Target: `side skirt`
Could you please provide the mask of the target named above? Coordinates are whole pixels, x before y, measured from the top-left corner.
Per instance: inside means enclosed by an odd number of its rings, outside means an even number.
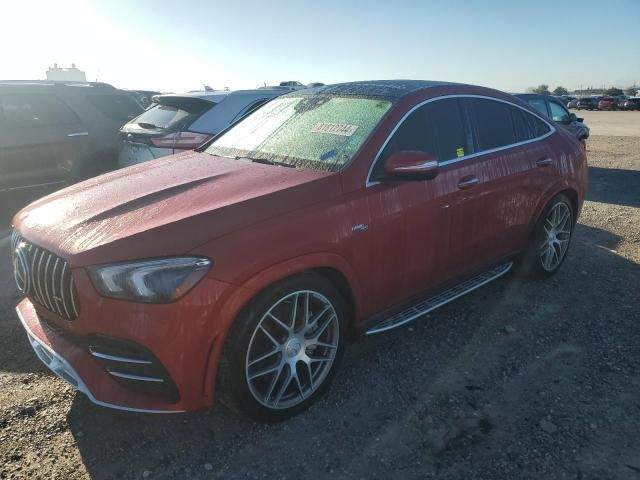
[[[488,283],[506,274],[513,267],[513,262],[508,262],[492,268],[440,292],[435,295],[417,300],[413,303],[405,307],[401,310],[381,319],[366,330],[365,335],[371,335],[398,327],[414,320],[460,297],[475,290]]]

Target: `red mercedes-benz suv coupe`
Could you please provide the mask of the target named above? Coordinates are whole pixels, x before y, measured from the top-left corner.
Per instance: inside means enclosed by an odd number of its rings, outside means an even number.
[[[588,184],[584,147],[571,135],[512,95],[481,87],[428,81],[378,81],[334,85],[293,92],[269,102],[198,150],[167,157],[111,173],[80,183],[31,204],[15,216],[12,247],[16,283],[25,296],[16,309],[37,356],[53,371],[98,404],[133,411],[168,412],[193,410],[213,405],[214,393],[253,417],[267,421],[281,420],[302,411],[325,392],[338,367],[346,342],[358,333],[373,334],[401,326],[515,269],[544,278],[558,271],[565,258]]]

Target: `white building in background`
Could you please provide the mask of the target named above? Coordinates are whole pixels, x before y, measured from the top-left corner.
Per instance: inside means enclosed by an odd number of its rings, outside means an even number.
[[[74,63],[70,68],[64,68],[58,67],[58,65],[54,63],[53,67],[49,67],[46,73],[46,79],[53,81],[63,81],[86,82],[86,76],[84,71],[78,69]]]

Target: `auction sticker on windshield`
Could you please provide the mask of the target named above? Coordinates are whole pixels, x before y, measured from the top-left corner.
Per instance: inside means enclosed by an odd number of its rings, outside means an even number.
[[[353,135],[356,131],[358,129],[358,125],[341,124],[321,122],[315,125],[312,130],[313,133],[321,133],[330,134],[349,137]]]

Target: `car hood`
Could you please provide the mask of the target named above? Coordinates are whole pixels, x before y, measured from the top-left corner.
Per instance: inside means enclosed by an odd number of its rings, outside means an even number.
[[[184,254],[217,237],[268,218],[306,207],[341,194],[339,176],[332,173],[282,167],[223,158],[196,152],[186,152],[137,165],[94,178],[62,190],[35,202],[19,212],[14,219],[14,227],[28,241],[47,249],[68,260],[72,267],[153,257]]]

